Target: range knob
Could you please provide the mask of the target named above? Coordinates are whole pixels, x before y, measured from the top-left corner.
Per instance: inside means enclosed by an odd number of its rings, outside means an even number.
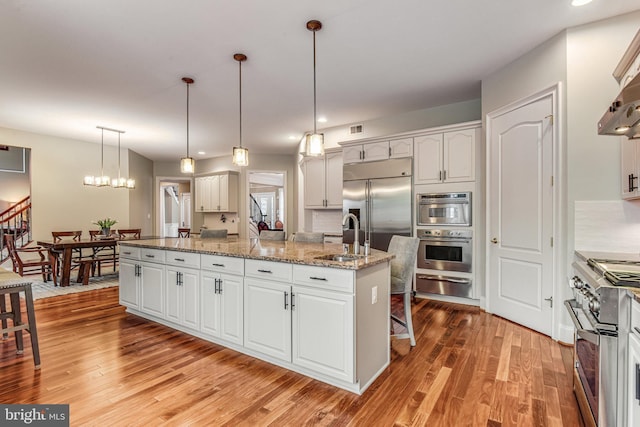
[[[576,289],[581,289],[584,287],[584,283],[578,276],[574,276],[572,279],[573,285]]]
[[[595,313],[598,313],[600,309],[600,304],[598,300],[594,298],[590,300],[588,306],[591,311]]]

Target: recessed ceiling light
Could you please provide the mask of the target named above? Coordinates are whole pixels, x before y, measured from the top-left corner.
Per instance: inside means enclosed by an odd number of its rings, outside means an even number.
[[[198,151],[198,154],[200,155],[204,155],[207,154],[203,151]]]
[[[317,120],[317,122],[321,123],[325,123],[327,122],[327,118],[325,117],[319,117]]]
[[[574,6],[582,6],[587,4],[591,2],[593,0],[572,0],[571,5]]]

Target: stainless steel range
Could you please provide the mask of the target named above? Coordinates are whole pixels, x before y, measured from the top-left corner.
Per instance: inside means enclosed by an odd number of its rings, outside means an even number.
[[[575,353],[574,390],[586,425],[611,426],[623,425],[624,413],[623,407],[625,358],[630,315],[630,300],[626,295],[625,286],[640,287],[640,262],[599,259],[577,260],[572,264],[575,274],[570,283],[573,289],[574,299],[565,301],[565,305],[575,326]]]

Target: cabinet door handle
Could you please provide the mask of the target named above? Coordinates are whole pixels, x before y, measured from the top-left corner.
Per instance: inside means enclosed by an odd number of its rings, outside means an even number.
[[[327,279],[322,277],[317,277],[311,276],[309,277],[311,280],[326,281],[327,281]]]
[[[439,171],[439,180],[442,181],[442,171]]]
[[[291,310],[293,311],[295,308],[295,301],[294,299],[295,295],[292,291],[291,296]]]
[[[639,177],[635,177],[634,174],[630,174],[628,177],[628,181],[629,192],[631,192],[637,189],[638,187],[634,185],[634,180],[637,180],[638,178]]]
[[[447,172],[445,169],[443,172],[443,181],[446,181]]]
[[[284,292],[284,309],[287,310],[288,308],[288,292]]]
[[[268,270],[260,269],[258,269],[258,272],[272,274],[272,271]]]
[[[218,279],[218,293],[221,294],[222,294],[222,283],[223,283],[222,279]]]
[[[635,377],[636,380],[635,385],[635,398],[636,400],[640,400],[640,364],[636,364]]]

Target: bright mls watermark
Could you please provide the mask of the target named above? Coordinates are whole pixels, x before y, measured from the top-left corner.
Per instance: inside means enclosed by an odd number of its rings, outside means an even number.
[[[15,426],[69,427],[69,404],[44,405],[38,404],[0,404],[0,426],[6,427]]]

